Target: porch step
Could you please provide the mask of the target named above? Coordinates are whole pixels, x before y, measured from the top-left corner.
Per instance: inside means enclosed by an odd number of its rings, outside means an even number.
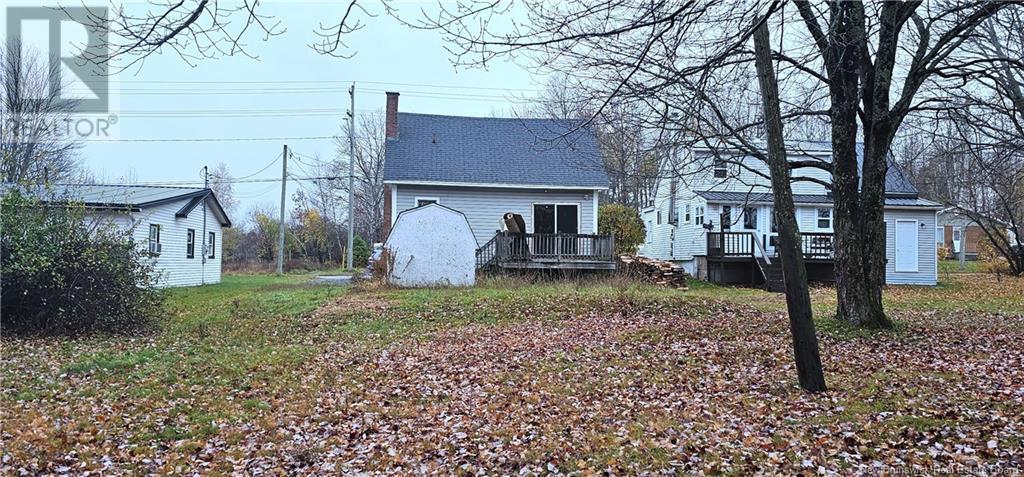
[[[785,292],[784,278],[780,260],[775,260],[768,264],[763,257],[757,257],[757,261],[760,268],[763,271],[765,280],[765,289],[770,292]]]

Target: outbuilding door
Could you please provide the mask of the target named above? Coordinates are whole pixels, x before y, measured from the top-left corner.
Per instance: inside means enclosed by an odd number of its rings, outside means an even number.
[[[897,220],[895,234],[895,272],[918,272],[918,220]]]

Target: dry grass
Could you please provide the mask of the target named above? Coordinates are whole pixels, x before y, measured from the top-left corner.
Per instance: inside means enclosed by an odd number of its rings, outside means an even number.
[[[826,472],[850,474],[942,468],[965,472],[969,465],[1022,465],[1024,425],[1024,308],[1022,282],[964,275],[962,279],[933,289],[894,287],[886,291],[887,304],[901,324],[899,333],[825,333],[821,348],[831,391],[812,397],[796,388],[780,295],[695,284],[688,293],[617,280],[558,282],[504,278],[485,280],[475,289],[367,289],[340,294],[334,287],[304,285],[296,278],[230,277],[220,286],[177,291],[171,299],[173,317],[159,335],[145,339],[99,338],[69,342],[4,339],[3,387],[0,396],[4,473],[95,472],[106,474],[170,473],[379,473],[402,474],[512,473],[723,474]],[[816,305],[826,307],[832,291],[815,290]]]

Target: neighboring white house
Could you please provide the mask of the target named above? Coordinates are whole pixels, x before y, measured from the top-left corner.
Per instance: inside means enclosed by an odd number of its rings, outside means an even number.
[[[87,208],[90,218],[109,221],[132,231],[132,236],[154,261],[159,286],[173,287],[220,283],[223,229],[231,226],[231,222],[211,189],[149,186],[95,185],[67,186],[54,186],[45,196],[44,201],[82,203]]]
[[[459,286],[472,286],[475,282],[475,266],[477,243],[466,217],[460,212],[436,203],[429,203],[400,213],[384,246],[389,251],[392,265],[388,279],[391,284],[404,287]]]
[[[398,93],[387,93],[386,118],[386,155],[384,167],[385,199],[385,226],[393,225],[402,211],[435,202],[464,213],[479,244],[486,244],[500,228],[503,215],[509,211],[525,218],[527,233],[597,234],[598,194],[609,186],[594,132],[572,121],[547,119],[495,118],[398,113]]]
[[[674,166],[669,164],[658,183],[653,203],[641,210],[641,216],[647,228],[647,237],[639,252],[645,256],[678,262],[691,274],[714,279],[717,274],[708,272],[709,235],[714,242],[712,252],[716,257],[726,238],[735,241],[740,234],[745,239],[752,235],[755,242],[742,241],[738,246],[751,254],[750,261],[755,262],[754,256],[774,256],[776,236],[772,219],[773,199],[767,167],[762,161],[737,154],[722,161],[722,151],[696,148],[681,153]],[[941,208],[939,204],[919,197],[916,189],[904,176],[895,162],[891,160],[886,183],[885,218],[887,235],[886,258],[886,281],[890,284],[934,285],[937,281],[936,213]],[[824,184],[832,181],[828,171],[815,168],[801,168],[794,171],[794,177],[808,177],[817,181],[797,181],[792,184],[798,222],[804,238],[805,256],[813,249],[810,265],[832,274],[833,201]],[[790,144],[789,159],[831,161],[831,150],[827,143]],[[728,261],[737,262],[741,257],[728,257]]]

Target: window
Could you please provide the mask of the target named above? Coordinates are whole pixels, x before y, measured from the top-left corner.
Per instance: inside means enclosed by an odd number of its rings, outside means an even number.
[[[770,226],[770,230],[773,234],[778,232],[778,220],[774,208],[769,208]]]
[[[659,209],[656,213],[656,224],[660,224],[659,225],[662,223],[661,216],[661,212]]]
[[[746,229],[753,230],[757,228],[757,208],[748,206],[743,208],[743,228]]]
[[[828,208],[817,208],[817,227],[820,229],[832,229],[832,209]]]
[[[726,162],[722,159],[716,158],[713,163],[714,175],[715,178],[726,178],[728,173],[727,168]]]
[[[440,202],[439,198],[433,197],[416,197],[415,202],[416,200],[416,207],[419,207],[433,203],[438,203]]]
[[[686,203],[684,209],[684,223],[689,224],[691,220],[691,207],[689,203]]]
[[[208,236],[207,251],[207,257],[213,259],[211,258],[215,258],[215,233],[210,231]]]
[[[704,220],[705,210],[703,206],[696,206],[694,216],[694,223],[698,225],[704,225]]]
[[[721,220],[721,230],[730,230],[732,225],[731,212],[731,206],[726,205],[722,207]]]
[[[149,253],[154,255],[158,255],[161,253],[160,232],[160,225],[154,224],[150,224],[149,229]]]
[[[186,248],[187,254],[187,258],[191,259],[194,258],[195,246],[195,229],[187,229],[187,244]]]

